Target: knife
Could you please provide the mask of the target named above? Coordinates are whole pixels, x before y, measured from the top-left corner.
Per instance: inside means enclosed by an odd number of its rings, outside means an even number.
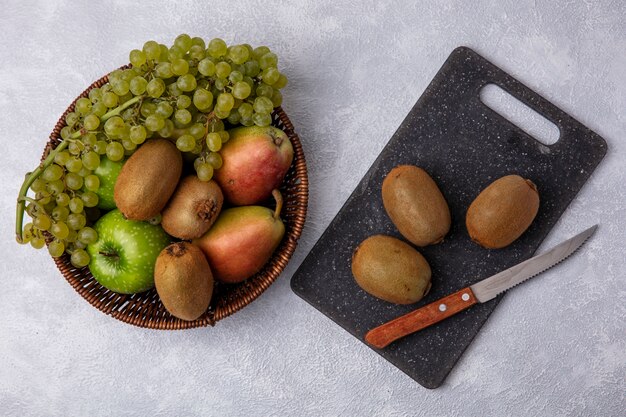
[[[597,230],[597,224],[556,246],[544,253],[533,257],[512,267],[409,313],[379,326],[369,331],[365,336],[366,343],[380,349],[405,336],[423,329],[464,310],[478,303],[484,303],[494,298],[501,293],[543,272],[564,260],[577,250]]]

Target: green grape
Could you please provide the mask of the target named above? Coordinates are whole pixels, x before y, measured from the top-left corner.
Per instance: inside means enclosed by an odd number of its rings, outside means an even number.
[[[81,98],[76,101],[75,107],[76,111],[83,115],[87,114],[91,111],[92,105],[91,101],[87,98]],[[75,123],[68,123],[69,125],[73,125]]]
[[[216,38],[210,41],[207,50],[210,56],[217,58],[221,57],[227,54],[228,51],[226,43],[222,39]]]
[[[91,132],[84,134],[81,139],[81,140],[85,146],[90,146],[90,147],[94,146],[97,141],[97,138],[95,134]]]
[[[86,152],[88,153],[83,154],[82,159],[83,167],[84,167],[89,170],[95,170],[100,164],[100,159],[99,154],[93,151]]]
[[[67,162],[65,166],[67,170],[71,173],[75,173],[79,172],[82,168],[82,160],[75,157],[73,158],[72,158]]]
[[[124,121],[127,122],[133,121],[135,117],[135,114],[134,109],[130,108],[128,108],[122,112],[121,116]]]
[[[168,49],[168,58],[170,62],[173,62],[174,60],[183,58],[185,51],[184,51],[180,48],[175,45]]]
[[[280,76],[280,72],[275,68],[274,67],[270,67],[265,69],[264,69],[262,73],[262,79],[265,84],[272,85],[278,80]]]
[[[62,242],[58,240],[54,240],[48,245],[48,249],[49,253],[52,257],[58,257],[62,256],[65,250],[65,246],[64,246],[63,242]]]
[[[255,48],[253,52],[253,57],[257,58],[258,59],[260,58],[266,54],[271,52],[269,48],[266,46],[258,46],[260,47]]]
[[[61,178],[63,174],[63,170],[60,165],[54,164],[52,164],[49,166],[43,171],[42,176],[43,180],[51,182],[51,181],[55,181]]]
[[[160,54],[160,50],[159,45],[156,41],[151,40],[146,42],[145,42],[142,49],[145,54],[147,59],[158,59]]]
[[[168,62],[160,62],[155,69],[155,71],[156,75],[160,78],[165,79],[172,77],[174,74],[172,70],[172,64]]]
[[[194,149],[196,145],[196,141],[194,137],[192,135],[186,134],[181,136],[177,139],[176,144],[177,148],[182,152],[190,152]]]
[[[52,201],[51,194],[47,191],[42,191],[38,193],[36,193],[36,199],[39,203],[45,207],[47,205]]]
[[[52,219],[58,222],[66,220],[68,216],[70,213],[70,211],[66,203],[64,206],[58,205],[52,210],[51,215]],[[68,197],[66,193],[65,195],[67,198],[67,202],[69,202],[69,195]]]
[[[81,195],[81,200],[82,198],[85,207],[95,207],[98,203],[99,200],[98,195],[91,191],[87,191]]]
[[[136,76],[130,81],[129,86],[130,90],[132,94],[136,96],[138,95],[142,95],[146,90],[146,89],[148,82],[144,77],[140,76]]]
[[[231,66],[226,62],[222,61],[218,63],[217,63],[215,67],[215,73],[217,77],[222,78],[227,78],[229,75],[231,71]]]
[[[64,166],[70,158],[70,155],[68,151],[62,151],[58,153],[57,153],[54,158],[54,162],[59,165]]]
[[[215,108],[214,112],[215,116],[216,116],[221,119],[225,119],[230,115],[230,111],[226,111],[222,109],[219,108]]]
[[[180,58],[172,61],[171,66],[171,70],[174,75],[180,76],[188,73],[189,69],[189,67],[188,62],[184,59]]]
[[[192,154],[196,154],[197,155],[201,153],[203,149],[203,147],[202,143],[196,143],[195,147],[194,148],[191,152]]]
[[[77,142],[70,142],[69,146],[68,144],[68,149],[71,155],[79,155],[83,149],[82,144],[80,144]]]
[[[197,88],[194,93],[193,99],[193,103],[198,110],[207,110],[212,106],[213,102],[213,97],[212,93],[202,88]]]
[[[84,249],[75,249],[71,255],[71,261],[72,265],[78,268],[80,268],[84,267],[88,265],[90,261],[90,257]]]
[[[100,185],[100,180],[98,176],[93,174],[89,175],[84,178],[84,185],[87,190],[92,191],[96,191],[99,189]],[[59,204],[58,197],[57,195],[57,204]],[[67,202],[69,203],[69,198],[68,196]]]
[[[100,88],[96,87],[94,88],[93,88],[89,91],[88,96],[93,105],[94,104],[100,100],[101,100],[102,96],[102,92]]]
[[[65,239],[64,240],[66,244],[75,242],[77,239],[77,232],[70,227],[70,230],[67,238]],[[69,224],[68,225],[69,227]]]
[[[109,75],[109,82],[110,84],[118,81],[122,79],[121,78],[123,71],[119,69],[112,71]]]
[[[94,148],[93,148],[99,155],[103,155],[107,153],[106,152],[107,142],[103,140],[98,140],[94,146]]]
[[[138,146],[129,139],[126,138],[121,141],[121,142],[126,154],[128,150],[129,151],[134,151],[137,147]]]
[[[144,124],[146,128],[152,131],[157,131],[164,127],[164,119],[155,114],[151,115],[146,118]]]
[[[157,115],[165,119],[169,118],[172,115],[173,111],[173,107],[167,102],[161,102],[157,104],[156,115]]]
[[[205,131],[205,127],[200,123],[196,123],[189,127],[188,132],[196,139],[201,139],[204,137]]]
[[[183,95],[178,96],[176,103],[177,108],[180,109],[184,109],[188,108],[191,104],[192,103],[192,99],[188,96],[183,94]]]
[[[254,60],[252,60],[244,63],[244,70],[246,75],[252,77],[254,77],[258,75],[260,71],[260,67],[258,61]]]
[[[67,187],[68,188],[72,190],[79,190],[83,185],[83,178],[79,174],[70,172],[70,173],[66,174],[65,179],[65,183]]]
[[[228,80],[227,80],[223,78],[217,78],[215,81],[215,88],[218,90],[224,90],[224,89],[228,84]]]
[[[51,226],[51,220],[49,216],[45,214],[40,214],[34,218],[33,221],[33,226],[38,229],[41,230],[48,230]]]
[[[70,127],[74,125],[79,121],[80,117],[77,113],[73,112],[69,112],[65,117],[66,124]],[[76,104],[77,105],[83,99],[79,99]]]
[[[43,238],[39,237],[35,237],[30,240],[30,242],[31,246],[36,249],[40,249],[44,247],[42,246],[45,246],[45,241]]]
[[[215,152],[210,152],[206,159],[206,162],[210,164],[214,169],[219,169],[222,167],[223,161],[220,154]]]
[[[117,106],[119,98],[118,95],[113,92],[106,92],[105,94],[104,92],[102,99],[102,103],[108,107],[108,108],[112,108]]]
[[[158,131],[159,136],[165,138],[166,138],[170,137],[175,129],[175,125],[174,124],[170,119],[166,119],[165,122],[164,127]]]
[[[92,105],[92,114],[101,117],[106,113],[108,109],[106,105],[101,101],[100,101]]]
[[[227,119],[229,123],[233,125],[237,125],[241,119],[241,115],[237,112],[234,111],[230,113]]]
[[[137,145],[141,144],[145,141],[147,134],[146,129],[143,127],[145,126],[137,125],[136,126],[132,126],[130,129],[129,139],[134,143]]]
[[[215,73],[215,65],[209,58],[205,58],[198,63],[198,70],[202,75],[207,76],[213,76]]]
[[[165,84],[163,80],[159,78],[154,78],[149,81],[146,87],[146,92],[149,96],[153,98],[157,98],[161,96],[165,90]]]
[[[243,80],[244,75],[239,71],[235,70],[234,70],[229,74],[228,79],[230,82],[230,83],[234,84]]]
[[[253,108],[256,113],[269,115],[272,112],[273,108],[273,104],[271,100],[269,98],[265,97],[257,97],[254,102]]]
[[[187,34],[181,34],[175,38],[174,45],[180,48],[183,52],[187,52],[191,47],[193,45],[191,37]]]
[[[243,102],[240,106],[239,105],[238,111],[242,117],[243,118],[251,118],[253,113],[253,107],[251,104]]]
[[[240,99],[244,99],[248,97],[249,96],[251,92],[251,88],[250,87],[247,83],[243,81],[238,81],[240,82],[235,83],[232,90],[232,93],[234,97]]]
[[[256,90],[256,95],[259,97],[264,97],[271,98],[273,94],[274,89],[270,86],[266,84],[262,83],[264,84],[259,85]]]
[[[173,82],[167,86],[167,89],[168,91],[171,96],[176,97],[180,96],[183,92],[179,89],[176,83],[177,82]]]
[[[89,244],[95,243],[98,239],[98,235],[96,231],[92,228],[90,227],[83,227],[78,233],[78,240],[88,245]]]
[[[265,113],[255,113],[252,118],[254,122],[254,124],[261,127],[265,127],[270,125],[271,123],[271,117],[269,114]]]
[[[205,48],[202,47],[198,45],[192,45],[192,46],[189,51],[189,57],[195,60],[199,61],[205,58],[206,56]]]
[[[67,206],[69,207],[71,212],[75,214],[77,214],[82,212],[85,205],[80,197],[72,197],[70,200],[70,204]],[[70,216],[68,216],[66,221],[70,222]],[[76,229],[75,228],[71,226],[71,223],[70,226],[72,229]]]
[[[222,145],[222,140],[220,134],[216,132],[211,132],[213,133],[208,133],[206,139],[206,143],[209,150],[213,152],[217,152],[221,149]]]
[[[218,96],[216,103],[216,108],[221,111],[228,112],[233,108],[234,104],[234,100],[233,96],[229,93],[223,93]]]
[[[249,56],[249,52],[247,48],[243,45],[236,45],[231,48],[228,52],[228,58],[232,60],[236,64],[243,64],[247,60]]]
[[[146,53],[140,50],[135,49],[130,52],[129,57],[130,63],[135,67],[141,67],[144,63],[145,65],[147,57]]]
[[[140,111],[141,115],[145,117],[149,117],[148,116],[156,113],[157,105],[151,102],[144,102],[141,106]]]
[[[204,163],[204,159],[201,156],[196,158],[195,157],[193,165],[195,171],[196,169],[197,171],[198,164],[203,163]]]
[[[271,99],[274,106],[275,107],[281,106],[283,98],[281,93],[277,90],[275,90],[273,95]]]
[[[186,109],[180,109],[175,112],[175,120],[184,125],[190,123],[192,118],[192,116],[190,112]]]
[[[279,76],[278,80],[274,83],[273,82],[273,87],[277,89],[281,89],[285,87],[288,83],[288,81],[287,77],[283,74],[281,73]]]
[[[113,116],[106,121],[104,125],[104,130],[107,135],[111,137],[119,137],[122,133],[125,127],[125,123],[123,119],[119,116]]]
[[[225,125],[224,124],[221,120],[213,118],[210,122],[210,128],[211,132],[217,132],[222,131],[225,129]]]
[[[206,163],[202,163],[197,165],[199,166],[196,168],[196,172],[198,177],[201,181],[209,181],[212,179],[213,175],[213,167],[210,165]]]
[[[60,239],[65,239],[69,233],[69,229],[65,222],[60,221],[51,225],[50,230],[50,232],[55,238]]]
[[[206,49],[206,45],[204,40],[202,38],[198,37],[193,37],[192,39],[191,37],[192,46],[199,46],[203,48],[204,49]]]
[[[252,115],[248,116],[250,117],[242,117],[240,121],[241,124],[248,127],[254,125],[254,122],[252,118]]]
[[[178,87],[181,91],[188,92],[192,91],[196,88],[197,84],[196,78],[191,74],[187,74],[183,75],[178,78],[176,83]]]
[[[65,185],[62,179],[58,179],[60,180],[53,181],[48,183],[47,186],[48,191],[53,194],[57,195],[61,193],[65,190]]]
[[[63,139],[68,139],[70,138],[72,134],[72,129],[68,126],[66,126],[61,129],[60,134]]]
[[[120,102],[122,103],[125,101],[121,99],[121,95],[122,96],[126,95],[129,91],[130,87],[130,83],[124,79],[112,84],[112,89],[114,93],[120,96]]]
[[[268,52],[259,58],[259,64],[261,69],[264,69],[272,67],[276,68],[277,66],[277,57],[274,53]]]
[[[122,145],[118,142],[111,142],[107,145],[106,150],[106,157],[113,161],[118,161],[124,158],[124,149]]]
[[[226,143],[229,140],[230,136],[228,131],[222,130],[218,132],[216,132],[220,135],[222,143]]]
[[[159,45],[160,51],[160,53],[158,58],[156,59],[160,62],[165,62],[169,60],[169,50],[167,46],[162,44]]]
[[[74,212],[69,215],[66,222],[69,227],[74,230],[79,230],[85,226],[86,222],[86,218],[83,213],[82,215],[82,210],[79,212]],[[80,201],[81,206],[83,204],[82,202],[79,198],[76,200]]]

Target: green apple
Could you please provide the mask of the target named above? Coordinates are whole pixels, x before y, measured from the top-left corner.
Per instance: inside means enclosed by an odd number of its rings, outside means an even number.
[[[112,291],[125,294],[130,294],[144,291],[154,287],[154,265],[159,254],[170,242],[170,238],[159,225],[153,225],[146,222],[127,220],[118,209],[114,209],[103,216],[95,223],[94,228],[98,234],[98,239],[95,243],[87,245],[87,251],[91,258],[89,268],[92,274],[100,284]]]
[[[98,208],[105,210],[111,210],[117,207],[114,200],[114,189],[115,183],[125,161],[123,160],[115,162],[110,160],[106,156],[102,156],[101,159],[100,164],[93,173],[99,177],[100,185],[96,193],[99,197]]]

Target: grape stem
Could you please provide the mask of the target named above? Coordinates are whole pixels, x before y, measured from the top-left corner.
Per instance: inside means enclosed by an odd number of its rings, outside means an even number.
[[[23,236],[23,220],[26,201],[30,201],[26,195],[32,184],[43,172],[46,168],[52,164],[57,154],[67,148],[72,139],[76,139],[86,132],[82,129],[72,133],[68,140],[64,140],[53,150],[49,154],[41,164],[31,173],[27,176],[20,189],[18,196],[16,210],[16,239],[18,243],[24,243]],[[143,95],[132,98],[116,108],[109,111],[101,117],[101,121],[104,122],[114,116],[119,115],[122,111],[143,99]]]

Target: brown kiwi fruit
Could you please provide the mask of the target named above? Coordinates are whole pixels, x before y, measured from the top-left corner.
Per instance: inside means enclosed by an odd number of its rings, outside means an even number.
[[[383,181],[382,190],[382,197],[384,206],[391,220],[405,238],[417,246],[425,246],[441,242],[450,229],[451,223],[450,210],[444,197],[436,184],[426,171],[418,167],[409,165],[401,165],[392,169]]]
[[[429,264],[421,254],[410,245],[396,238],[383,235],[374,235],[363,241],[354,252],[352,259],[352,272],[357,283],[363,290],[376,297],[389,302],[399,304],[411,304],[417,302],[431,289],[431,270]]]
[[[199,180],[196,175],[191,175],[182,179],[173,195],[162,212],[161,226],[169,235],[186,240],[200,237],[213,225],[221,210],[223,202],[223,194],[217,183],[213,180],[206,182]]]
[[[156,261],[154,274],[156,290],[167,311],[174,316],[183,320],[191,321],[200,317],[207,310],[212,297],[214,280],[208,262],[200,249],[189,242],[178,242],[170,245],[161,251]]]
[[[536,186],[531,180],[525,179],[517,175],[507,175],[496,180],[483,190],[471,204],[467,211],[466,218],[466,227],[472,240],[484,247],[493,249],[506,247],[522,235],[528,228],[536,216],[539,206],[539,194]]]
[[[182,157],[176,146],[166,139],[153,139],[147,141],[134,152],[125,163],[116,181],[114,189],[114,198],[116,206],[126,218],[139,221],[148,220],[158,215],[165,206],[177,186],[182,170]]]

